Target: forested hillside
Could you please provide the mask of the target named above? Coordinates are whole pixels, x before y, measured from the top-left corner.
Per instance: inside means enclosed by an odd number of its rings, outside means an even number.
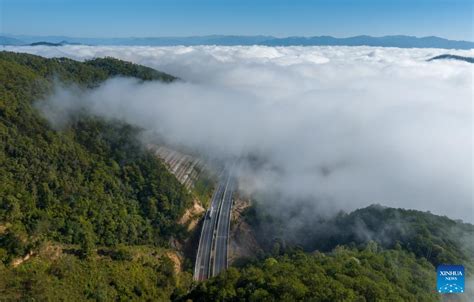
[[[394,248],[398,245],[409,252],[413,252],[416,256],[425,258],[436,266],[443,263],[461,263],[474,268],[474,225],[452,220],[445,216],[440,216],[429,213],[412,210],[389,208],[377,205],[373,205],[366,208],[360,209],[348,214],[341,214],[326,222],[320,232],[314,233],[306,243],[310,249],[330,250],[337,245],[364,244],[373,239],[386,248]]]
[[[435,276],[432,265],[425,260],[418,260],[413,256],[401,250],[383,251],[376,244],[370,243],[365,249],[359,250],[340,247],[327,254],[318,253],[308,254],[300,252],[294,252],[289,255],[268,258],[264,261],[249,264],[240,269],[231,268],[225,273],[207,282],[201,284],[186,297],[197,301],[375,301],[436,301],[438,298],[434,290]]]
[[[253,227],[264,245],[269,249],[284,250],[285,246],[299,246],[308,251],[330,251],[339,245],[356,246],[363,246],[372,240],[383,247],[391,249],[399,247],[409,252],[413,252],[417,257],[425,258],[436,266],[442,263],[461,263],[469,267],[474,267],[474,225],[452,220],[447,217],[419,211],[392,208],[374,205],[348,213],[342,212],[333,217],[315,217],[311,221],[307,221],[289,235],[281,218],[269,215],[257,204],[246,212],[246,218]]]
[[[47,59],[31,55],[0,52],[0,135],[1,139],[0,158],[0,260],[6,266],[0,274],[14,283],[17,277],[35,277],[30,274],[23,275],[17,271],[7,271],[13,260],[38,253],[45,249],[61,246],[71,254],[87,260],[82,264],[68,258],[61,259],[68,262],[72,270],[78,269],[76,278],[87,278],[87,261],[97,256],[98,249],[104,247],[114,250],[118,246],[146,245],[158,248],[167,246],[170,238],[183,238],[187,235],[184,227],[176,223],[192,199],[183,187],[152,154],[145,150],[137,139],[138,128],[119,122],[106,122],[94,116],[77,116],[62,130],[54,130],[33,106],[33,102],[43,97],[52,90],[54,81],[76,84],[85,87],[93,87],[112,76],[129,76],[147,80],[171,81],[176,78],[149,68],[110,58],[92,60],[82,63],[67,59]],[[33,270],[39,274],[44,266],[51,265],[46,258],[35,260],[21,269],[28,271],[29,266],[40,266]],[[0,284],[0,295],[9,288],[19,290],[14,293],[19,297],[27,292],[16,287]],[[110,274],[109,269],[99,265],[96,270],[106,269],[102,274]],[[159,277],[160,272],[154,269],[151,274],[155,278]],[[120,266],[120,262],[115,265],[119,271],[130,264]],[[143,269],[144,277],[148,270]]]

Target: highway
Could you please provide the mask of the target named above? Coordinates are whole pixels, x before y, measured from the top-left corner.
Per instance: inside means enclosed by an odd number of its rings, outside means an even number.
[[[233,186],[233,182],[229,175],[224,192],[222,201],[220,205],[220,208],[216,231],[214,247],[214,259],[213,263],[212,276],[218,275],[219,273],[227,268],[228,244],[230,224],[232,203]]]
[[[199,243],[198,250],[196,258],[194,276],[195,280],[203,280],[207,279],[210,275],[210,265],[212,248],[214,233],[215,226],[217,222],[217,217],[216,213],[222,199],[223,193],[225,188],[225,184],[223,182],[219,182],[218,186],[213,195],[211,203],[211,206],[214,210],[209,220],[207,211],[203,222]]]
[[[229,235],[230,221],[230,217],[232,205],[232,197],[234,185],[231,177],[229,171],[225,171],[220,178],[218,185],[213,195],[210,207],[206,213],[203,222],[195,264],[194,275],[194,280],[203,280],[216,275],[227,267],[227,248]],[[213,209],[212,217],[208,217],[208,212]]]

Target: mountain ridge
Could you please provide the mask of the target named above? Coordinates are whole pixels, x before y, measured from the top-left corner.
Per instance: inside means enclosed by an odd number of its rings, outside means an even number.
[[[468,57],[455,55],[449,54],[443,54],[431,58],[427,60],[428,62],[438,60],[450,60],[463,61],[469,63],[474,63],[474,58],[472,57]]]
[[[253,45],[274,46],[371,46],[388,47],[411,48],[433,48],[456,49],[474,49],[474,41],[452,40],[434,36],[419,37],[404,35],[389,35],[377,37],[366,35],[360,35],[340,38],[327,35],[315,36],[299,36],[277,37],[266,35],[244,36],[246,35],[215,35],[193,36],[146,37],[98,38],[58,36],[35,36],[7,35],[5,34],[0,37],[0,43],[4,45],[26,45],[39,42],[60,43],[63,41],[67,41],[71,44],[102,45],[147,46],[185,46],[208,45],[233,46],[240,45],[249,46]]]

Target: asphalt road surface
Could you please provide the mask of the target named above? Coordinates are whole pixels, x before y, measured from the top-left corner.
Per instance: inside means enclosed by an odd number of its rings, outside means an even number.
[[[234,186],[234,182],[228,171],[223,173],[218,185],[212,197],[211,206],[206,213],[203,222],[195,265],[194,276],[194,280],[203,280],[216,275],[227,268],[227,252],[230,224],[230,217],[232,205],[232,197]],[[212,214],[209,218],[208,213],[212,207]]]
[[[233,181],[229,175],[224,192],[222,201],[220,205],[220,209],[217,223],[215,240],[214,247],[214,258],[213,265],[212,276],[218,275],[219,273],[227,268],[228,244],[230,224],[232,203],[233,187]]]
[[[225,183],[219,182],[218,186],[212,197],[211,205],[214,210],[210,218],[208,217],[208,213],[206,213],[203,222],[196,260],[195,267],[194,276],[195,280],[203,280],[207,279],[210,275],[210,266],[212,247],[213,240],[215,227],[217,220],[217,210],[219,206],[222,199],[223,194],[225,187]]]

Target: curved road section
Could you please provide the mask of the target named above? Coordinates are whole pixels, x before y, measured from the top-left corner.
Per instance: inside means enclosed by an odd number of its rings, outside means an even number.
[[[195,263],[194,276],[194,280],[204,280],[216,275],[227,268],[227,256],[230,222],[230,217],[232,206],[232,198],[234,187],[234,182],[229,172],[224,172],[213,195],[210,207],[207,211],[205,215]]]

